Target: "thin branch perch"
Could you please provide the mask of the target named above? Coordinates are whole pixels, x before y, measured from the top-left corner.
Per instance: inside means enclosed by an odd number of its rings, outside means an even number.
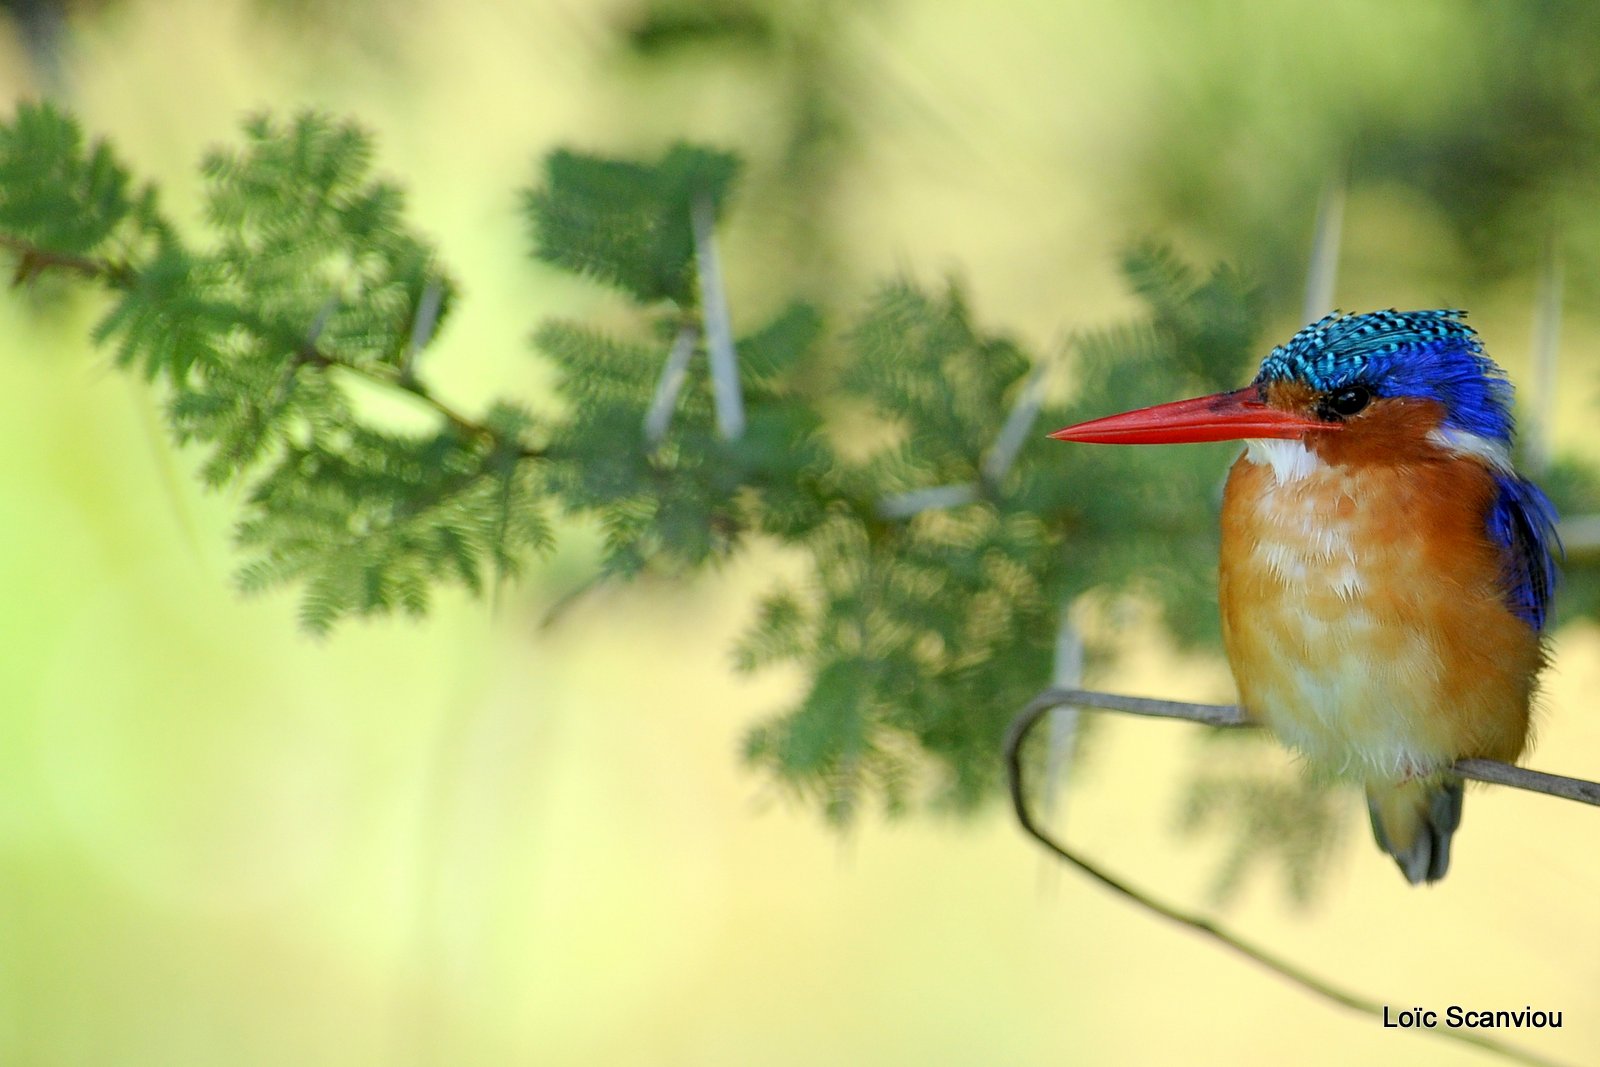
[[[1097,708],[1145,717],[1178,719],[1222,728],[1248,728],[1260,725],[1246,717],[1239,707],[1232,705],[1212,705],[1134,697],[1093,691],[1069,689],[1050,689],[1040,694],[1017,721],[1025,719],[1034,708],[1043,704],[1047,710],[1064,706]],[[1488,759],[1461,759],[1451,766],[1451,771],[1463,778],[1491,784],[1502,785],[1593,805],[1600,806],[1600,782],[1541,772]]]
[[[1209,918],[1167,903],[1113,874],[1055,838],[1035,821],[1024,788],[1021,753],[1026,739],[1043,718],[1060,707],[1090,707],[1147,717],[1180,719],[1223,728],[1255,727],[1238,706],[1189,703],[1124,696],[1087,690],[1052,688],[1040,693],[1009,726],[1004,748],[1010,798],[1017,819],[1023,830],[1064,861],[1107,888],[1144,909],[1193,930],[1309,992],[1361,1014],[1382,1019],[1385,1007],[1382,1003],[1334,985],[1294,963],[1243,938]],[[1460,776],[1600,805],[1600,783],[1531,771],[1493,760],[1459,760],[1451,769]],[[1487,1051],[1532,1067],[1561,1067],[1559,1062],[1476,1033],[1450,1028],[1431,1028],[1419,1032]]]

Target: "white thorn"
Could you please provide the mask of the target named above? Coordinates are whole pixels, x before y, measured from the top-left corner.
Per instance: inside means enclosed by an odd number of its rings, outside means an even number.
[[[737,440],[744,432],[745,420],[729,312],[714,241],[715,210],[710,193],[700,193],[692,204],[691,217],[699,280],[700,300],[711,372],[717,424],[720,433],[726,440]]]
[[[417,353],[432,339],[442,305],[444,290],[442,284],[436,279],[429,279],[419,299],[408,344],[404,354],[401,369],[402,376],[407,377],[411,375]]]
[[[1563,269],[1553,232],[1546,242],[1538,281],[1532,349],[1534,391],[1532,416],[1524,432],[1529,467],[1536,473],[1546,469],[1551,459],[1551,434],[1556,398],[1557,367],[1563,296]]]
[[[1071,760],[1076,744],[1080,715],[1077,706],[1063,705],[1052,710],[1050,714],[1046,768],[1042,797],[1043,809],[1048,812],[1053,809],[1069,778]],[[1070,617],[1070,600],[1063,603],[1060,609],[1053,670],[1053,686],[1062,689],[1076,689],[1081,685],[1084,656],[1083,642]]]
[[[697,326],[686,322],[679,329],[659,379],[644,422],[644,433],[648,445],[653,448],[661,443],[665,436],[675,410],[678,396],[686,376],[688,364],[699,335]]]
[[[963,483],[915,490],[885,498],[879,502],[877,510],[880,517],[891,520],[906,519],[925,511],[959,506],[975,502],[979,499],[978,487],[970,483]]]
[[[339,295],[335,293],[329,296],[320,307],[308,329],[305,343],[307,348],[315,348],[331,317],[341,302]]]
[[[1041,363],[1033,369],[1016,398],[996,442],[982,464],[981,473],[984,482],[991,487],[998,486],[1013,465],[1037,417],[1043,400],[1046,366]]]
[[[1315,322],[1334,310],[1343,216],[1346,196],[1346,181],[1342,170],[1327,182],[1320,198],[1306,282],[1303,322]]]

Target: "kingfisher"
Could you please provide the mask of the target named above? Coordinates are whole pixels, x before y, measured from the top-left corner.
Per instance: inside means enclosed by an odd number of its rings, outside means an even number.
[[[1463,784],[1450,768],[1461,757],[1516,762],[1529,742],[1531,704],[1542,667],[1559,551],[1555,509],[1542,491],[1512,467],[1512,386],[1459,310],[1336,312],[1306,327],[1267,355],[1253,381],[1243,389],[1168,403],[1080,423],[1049,435],[1064,441],[1133,444],[1243,440],[1244,449],[1227,476],[1221,515],[1219,598],[1224,646],[1244,711],[1302,757],[1311,772],[1364,784],[1374,837],[1411,884],[1434,883],[1446,874],[1462,810]]]

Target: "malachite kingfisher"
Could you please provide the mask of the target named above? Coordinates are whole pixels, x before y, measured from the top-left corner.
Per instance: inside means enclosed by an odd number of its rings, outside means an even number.
[[[1222,503],[1218,593],[1225,649],[1245,712],[1303,757],[1312,772],[1363,783],[1375,838],[1413,885],[1444,877],[1462,808],[1462,781],[1449,773],[1453,761],[1471,756],[1515,763],[1525,749],[1556,577],[1556,515],[1548,497],[1512,467],[1512,387],[1457,309],[1335,314],[1309,325],[1266,356],[1253,382],[1243,389],[1150,407],[1074,425],[1049,436],[1068,441],[1125,444],[1243,440],[1246,447],[1229,472]]]

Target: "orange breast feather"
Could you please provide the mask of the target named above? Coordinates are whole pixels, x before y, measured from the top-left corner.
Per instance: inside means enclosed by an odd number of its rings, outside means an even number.
[[[1246,709],[1322,772],[1368,781],[1397,781],[1427,774],[1462,756],[1515,761],[1526,745],[1533,678],[1544,656],[1537,633],[1505,605],[1503,550],[1489,536],[1485,522],[1495,489],[1488,467],[1474,458],[1431,453],[1378,464],[1326,462],[1313,456],[1284,477],[1274,465],[1242,456],[1231,471],[1224,498],[1219,591],[1226,650]]]

